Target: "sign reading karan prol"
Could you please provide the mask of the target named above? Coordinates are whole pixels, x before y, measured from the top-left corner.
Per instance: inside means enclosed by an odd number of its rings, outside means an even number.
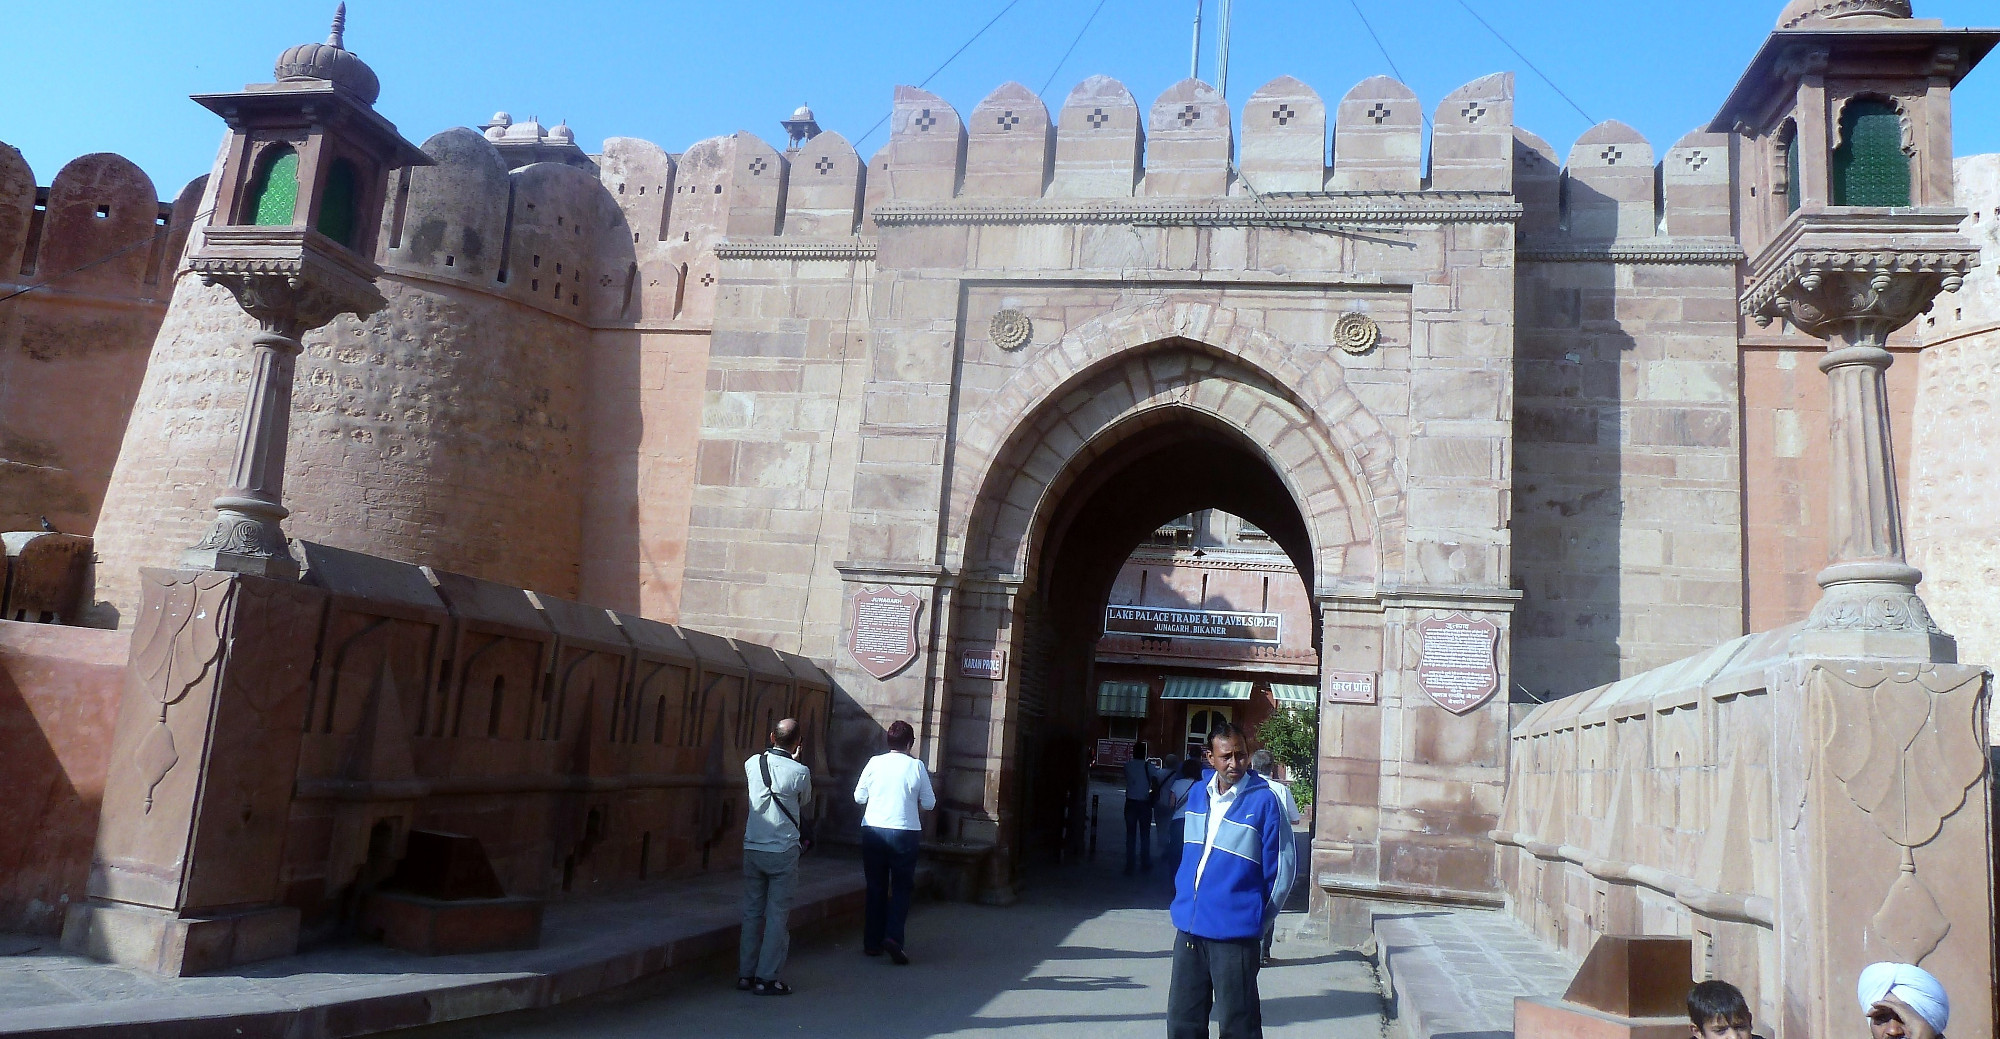
[[[1324,679],[1324,702],[1332,704],[1375,705],[1378,701],[1376,673],[1328,671]]]
[[[1005,679],[1006,654],[1002,650],[992,647],[962,648],[960,655],[958,677],[967,679],[1001,681]]]
[[[1105,633],[1159,638],[1163,637],[1274,644],[1281,643],[1281,617],[1276,614],[1203,611],[1112,605],[1106,608]]]
[[[1498,689],[1497,643],[1498,627],[1493,621],[1455,614],[1448,617],[1428,619],[1417,624],[1420,641],[1417,679],[1419,686],[1441,706],[1456,714],[1468,713],[1490,700]]]
[[[909,665],[917,655],[917,617],[921,607],[921,598],[915,593],[885,589],[863,589],[856,595],[849,647],[851,655],[869,674],[879,679],[885,679]]]

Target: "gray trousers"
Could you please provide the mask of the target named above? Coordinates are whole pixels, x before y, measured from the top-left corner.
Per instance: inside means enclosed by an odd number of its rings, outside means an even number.
[[[743,856],[744,888],[742,929],[739,945],[739,976],[768,981],[777,979],[789,951],[788,915],[792,907],[797,879],[799,850],[795,847],[783,853],[745,849]]]

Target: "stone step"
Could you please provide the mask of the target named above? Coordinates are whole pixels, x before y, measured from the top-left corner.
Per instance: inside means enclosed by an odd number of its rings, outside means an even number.
[[[566,1003],[658,973],[733,955],[738,938],[741,876],[733,870],[628,892],[551,905],[547,909],[540,948],[517,952],[427,957],[361,944],[313,950],[301,955],[190,978],[167,978],[56,953],[53,940],[34,952],[0,957],[0,1037],[14,1038],[108,1039],[134,1036],[228,1036],[234,1039],[336,1039]],[[814,856],[804,860],[790,922],[794,933],[859,916],[864,892],[858,859]],[[928,866],[920,870],[919,889],[929,885]]]
[[[1372,928],[1388,1006],[1390,1039],[1513,1039],[1515,998],[1521,996],[1561,997],[1576,968],[1503,911],[1404,905],[1378,907],[1372,912]]]

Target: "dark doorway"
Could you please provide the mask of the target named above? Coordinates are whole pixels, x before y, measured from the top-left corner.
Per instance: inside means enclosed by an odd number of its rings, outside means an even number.
[[[1282,548],[1311,592],[1312,559],[1308,529],[1291,493],[1264,453],[1242,433],[1191,410],[1152,424],[1084,463],[1053,512],[1035,553],[1033,582],[1024,610],[1019,715],[1015,749],[1019,775],[1014,863],[1046,862],[1080,851],[1087,806],[1087,763],[1095,738],[1093,687],[1094,652],[1114,580],[1133,550],[1166,523],[1201,510],[1220,509],[1254,523]]]

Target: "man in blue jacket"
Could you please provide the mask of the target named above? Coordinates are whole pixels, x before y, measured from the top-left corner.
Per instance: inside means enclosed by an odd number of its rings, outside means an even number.
[[[1288,815],[1267,781],[1249,768],[1252,749],[1242,730],[1223,722],[1210,732],[1206,751],[1210,772],[1189,793],[1185,825],[1185,843],[1170,915],[1177,929],[1167,1012],[1169,1039],[1206,1039],[1211,1008],[1220,1024],[1221,1039],[1261,1039],[1261,1009],[1257,983],[1263,927],[1279,910],[1273,894],[1289,890],[1295,870],[1296,846]]]

